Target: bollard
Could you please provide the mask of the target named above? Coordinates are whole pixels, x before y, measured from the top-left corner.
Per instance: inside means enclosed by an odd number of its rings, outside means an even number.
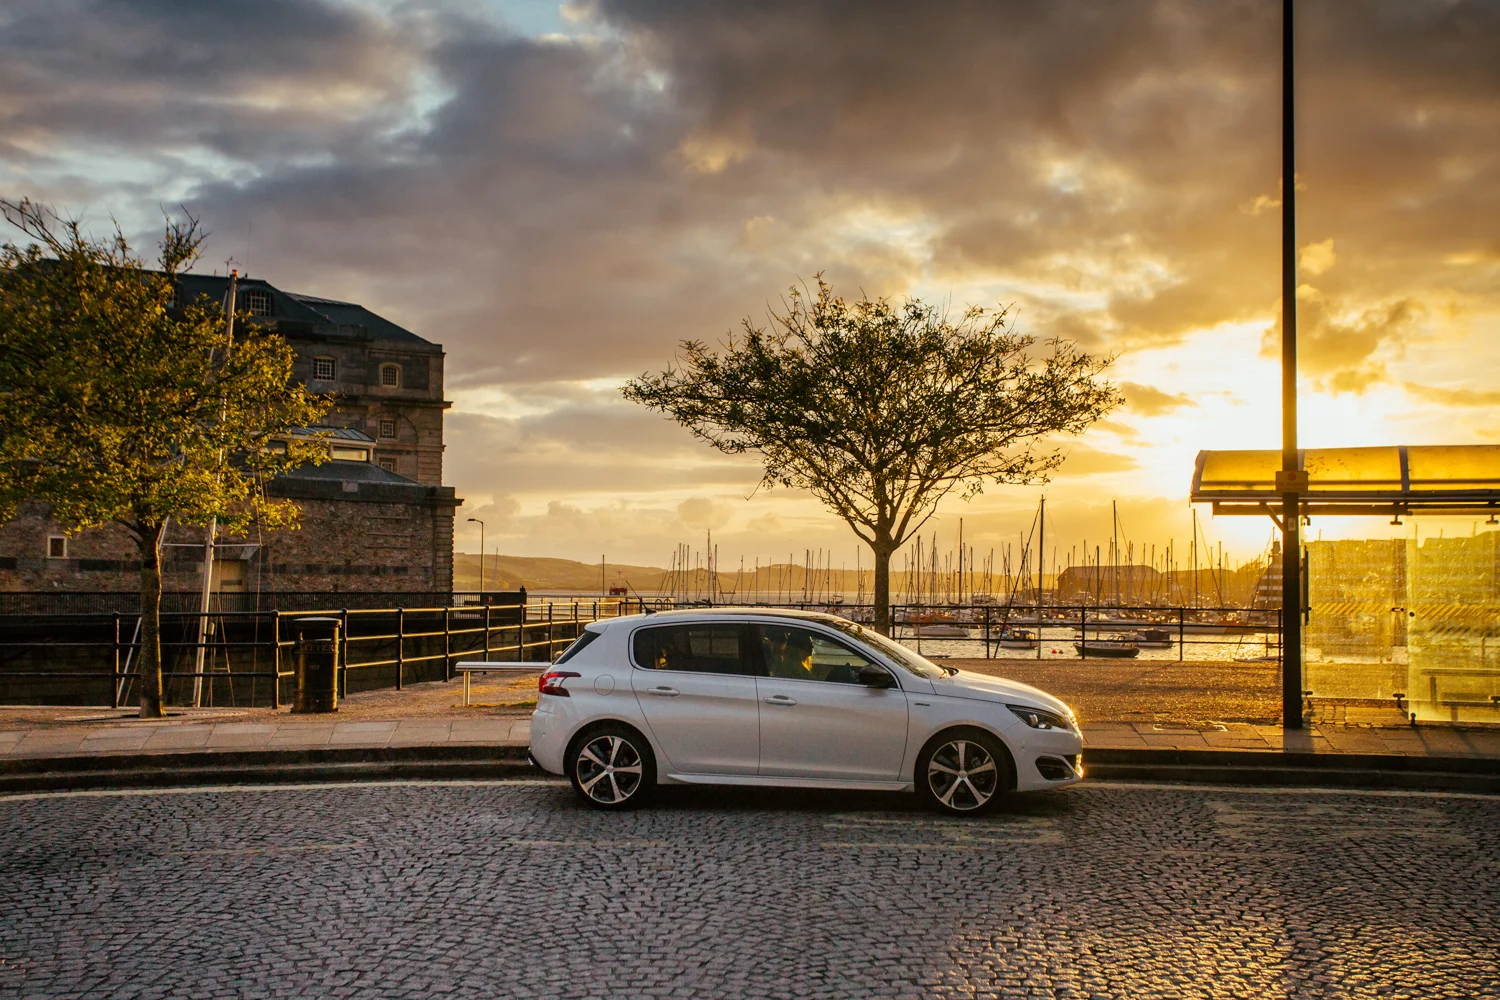
[[[307,617],[293,620],[292,625],[296,640],[296,698],[292,709],[293,713],[328,713],[337,711],[337,671],[339,624],[338,619],[330,617]]]

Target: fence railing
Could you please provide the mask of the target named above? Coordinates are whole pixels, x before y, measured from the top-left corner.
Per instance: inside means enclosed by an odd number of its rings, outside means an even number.
[[[295,676],[296,620],[311,617],[334,618],[339,622],[338,684],[341,695],[349,693],[352,678],[356,690],[403,686],[410,681],[452,680],[458,659],[503,656],[509,659],[549,661],[591,621],[637,612],[649,606],[636,599],[548,601],[534,605],[501,604],[210,612],[204,641],[198,639],[202,614],[181,612],[160,615],[164,694],[169,702],[182,704],[195,682],[201,682],[208,706],[227,698],[232,705],[284,704],[282,684]],[[140,616],[114,612],[102,614],[0,616],[0,702],[121,707],[139,696]],[[194,669],[199,649],[204,652],[204,670]]]

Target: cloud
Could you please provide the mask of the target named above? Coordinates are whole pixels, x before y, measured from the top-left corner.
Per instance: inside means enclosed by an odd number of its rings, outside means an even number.
[[[1186,393],[1168,393],[1152,386],[1127,381],[1121,383],[1120,387],[1125,395],[1125,407],[1129,410],[1148,417],[1163,415],[1187,407],[1195,407],[1199,405]]]
[[[111,214],[149,234],[160,202],[185,202],[215,234],[204,267],[248,253],[252,272],[293,290],[359,301],[443,345],[457,407],[448,419],[448,478],[478,505],[515,497],[534,518],[540,496],[629,495],[672,525],[685,498],[743,496],[756,481],[754,464],[718,456],[669,422],[632,411],[593,385],[664,367],[683,338],[719,339],[795,281],[825,270],[840,291],[1016,305],[1026,333],[1067,336],[1106,353],[1168,351],[1204,329],[1271,322],[1279,292],[1279,7],[1256,0],[962,0],[920,7],[847,0],[772,3],[600,0],[570,3],[542,38],[493,18],[483,5],[271,0],[253,4],[15,0],[0,10],[0,195],[41,197],[102,224]],[[1473,317],[1500,312],[1494,220],[1500,217],[1500,5],[1488,0],[1305,0],[1299,4],[1299,241],[1314,296],[1301,301],[1304,369],[1313,391],[1337,394],[1414,381],[1463,389],[1475,375],[1457,347]],[[1140,416],[1178,418],[1197,392],[1164,367],[1130,396]],[[1068,473],[1110,463],[1124,472],[1143,443],[1123,438],[1104,459],[1074,450]],[[1418,374],[1410,357],[1417,342],[1435,348]],[[493,396],[500,409],[464,408]]]
[[[1320,275],[1329,270],[1335,263],[1337,258],[1334,248],[1334,240],[1330,238],[1321,242],[1306,245],[1299,251],[1299,270],[1303,273],[1314,276]]]
[[[1404,386],[1407,392],[1425,401],[1447,407],[1482,408],[1491,408],[1500,406],[1500,390],[1479,390],[1420,385],[1415,383],[1407,382]]]

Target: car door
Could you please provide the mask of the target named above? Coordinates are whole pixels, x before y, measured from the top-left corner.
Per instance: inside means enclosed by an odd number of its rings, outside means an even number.
[[[758,692],[749,653],[749,629],[740,623],[708,623],[646,625],[635,630],[631,638],[632,685],[643,714],[672,771],[695,774],[756,774],[759,744]]]
[[[853,648],[825,634],[797,625],[765,624],[755,626],[756,650],[760,663],[756,683],[760,701],[760,774],[770,776],[811,777],[851,780],[899,781],[906,747],[908,724],[907,696],[898,685],[883,689],[860,683],[859,672],[866,668],[890,672]]]

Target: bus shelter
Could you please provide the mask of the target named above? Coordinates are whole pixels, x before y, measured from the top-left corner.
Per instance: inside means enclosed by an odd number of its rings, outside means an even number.
[[[1352,704],[1396,704],[1415,721],[1500,722],[1500,530],[1500,446],[1395,446],[1302,450],[1298,462],[1306,477],[1299,506],[1304,522],[1319,516],[1380,516],[1407,527],[1406,538],[1304,542],[1302,593],[1304,686],[1312,696]],[[1211,504],[1214,515],[1281,515],[1280,451],[1201,451],[1196,460],[1191,502]]]

